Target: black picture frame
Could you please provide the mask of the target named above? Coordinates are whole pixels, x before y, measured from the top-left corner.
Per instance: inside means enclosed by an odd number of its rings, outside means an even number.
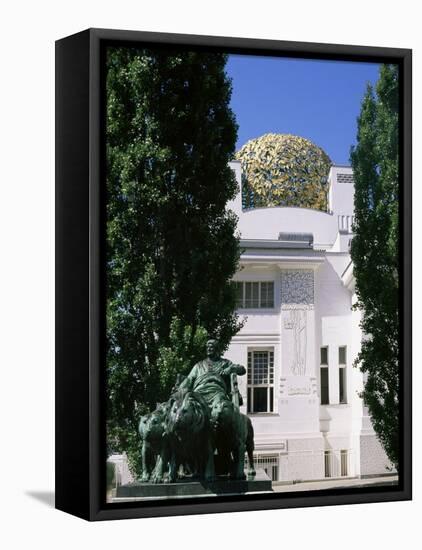
[[[411,125],[412,52],[408,49],[326,44],[99,29],[89,29],[56,42],[56,508],[88,520],[101,520],[225,512],[405,500],[412,499],[411,433],[412,429],[411,364],[411,177],[412,144]],[[400,194],[401,363],[401,448],[399,486],[336,489],[307,492],[231,496],[173,501],[154,501],[117,504],[105,504],[105,448],[103,342],[105,322],[103,292],[104,285],[102,265],[104,232],[104,212],[101,191],[104,169],[103,154],[104,150],[102,113],[104,84],[102,70],[104,45],[112,43],[185,46],[218,51],[326,60],[369,61],[398,64],[400,73]]]

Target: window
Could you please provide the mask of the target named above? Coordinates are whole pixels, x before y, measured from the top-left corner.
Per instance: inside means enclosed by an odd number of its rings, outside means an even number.
[[[278,455],[254,454],[254,463],[256,471],[259,468],[264,470],[266,474],[270,477],[272,481],[279,481],[279,459]],[[248,467],[248,458],[245,453],[245,466]]]
[[[348,451],[346,450],[341,450],[340,453],[340,474],[343,478],[344,477],[348,475]]]
[[[245,289],[244,290],[244,307],[248,309],[249,308],[259,308],[259,282],[245,282],[244,285]]]
[[[329,387],[328,354],[328,347],[320,347],[320,378],[321,400],[321,405],[329,404]]]
[[[274,352],[269,350],[254,350],[248,352],[248,366],[247,381],[248,385],[247,394],[247,412],[252,413],[273,412],[274,408]]]
[[[274,282],[260,282],[260,307],[265,308],[274,308]]]
[[[253,282],[245,281],[239,282],[235,282],[236,288],[237,303],[236,304],[237,308],[249,309],[260,308],[274,308],[274,281],[267,281]]]
[[[347,404],[347,393],[346,389],[347,387],[347,383],[346,372],[347,374],[346,366],[347,354],[346,350],[346,346],[340,346],[339,349],[339,400],[340,404]]]
[[[340,366],[339,371],[339,400],[340,404],[346,404],[347,402],[346,381],[346,367],[344,366]]]
[[[332,472],[331,464],[332,460],[331,459],[332,456],[330,451],[324,451],[324,473],[326,478],[332,477],[331,476],[331,470]]]
[[[320,368],[321,378],[321,405],[325,405],[329,404],[329,386],[328,367],[322,367]]]
[[[278,481],[278,455],[255,455],[254,459],[255,465],[255,469],[262,468],[269,478],[273,481]]]
[[[241,282],[235,282],[236,294],[236,308],[238,308],[238,309],[243,307],[243,283]]]
[[[349,453],[347,449],[343,449],[339,450],[328,450],[324,451],[324,474],[326,478],[335,477],[347,477],[349,474]]]

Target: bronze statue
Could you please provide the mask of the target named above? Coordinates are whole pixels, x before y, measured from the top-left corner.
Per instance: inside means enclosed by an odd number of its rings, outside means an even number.
[[[169,407],[168,403],[163,403],[158,405],[154,411],[141,417],[138,428],[141,441],[141,462],[142,472],[141,481],[145,482],[149,481],[152,475],[158,459],[162,453],[162,446],[165,428],[165,419],[167,416]]]
[[[246,372],[245,366],[237,365],[226,359],[219,357],[217,344],[216,340],[211,339],[207,343],[207,358],[197,363],[179,387],[183,389],[189,390],[200,393],[205,399],[210,409],[214,402],[221,400],[227,400],[231,401],[231,374],[244,375]]]
[[[255,475],[253,460],[253,429],[250,419],[239,411],[239,407],[242,403],[237,384],[237,375],[245,375],[246,369],[242,366],[218,356],[216,340],[208,340],[207,345],[207,358],[197,363],[182,382],[179,376],[168,402],[159,405],[155,411],[140,420],[140,430],[142,449],[142,474],[141,481],[150,481],[154,483],[175,482],[181,469],[186,476],[212,482],[216,476],[216,463],[218,463],[218,473],[228,476],[232,479],[245,479],[244,468],[245,451],[248,453],[249,465],[248,475]]]
[[[159,482],[163,479],[163,475],[167,473],[167,481],[175,483],[180,467],[192,477],[211,481],[215,478],[214,461],[214,451],[212,440],[209,409],[201,394],[182,390],[176,392],[165,422],[165,434],[160,459],[157,465],[152,481]],[[164,471],[167,465],[167,472]]]
[[[254,434],[252,424],[250,418],[240,412],[236,406],[231,402],[225,401],[221,401],[215,403],[211,412],[214,443],[218,454],[220,467],[224,471],[228,472],[231,479],[245,479],[244,468],[245,451],[248,457],[248,476],[255,476],[253,452],[254,448]]]

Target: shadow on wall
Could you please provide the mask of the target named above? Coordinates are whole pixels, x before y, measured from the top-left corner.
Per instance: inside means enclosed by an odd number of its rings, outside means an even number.
[[[317,301],[316,306],[318,313],[321,317],[338,316],[338,311],[346,311],[349,309],[351,314],[351,293],[343,286],[339,275],[329,261],[325,261],[324,263],[316,273],[318,279],[319,287],[317,294]]]

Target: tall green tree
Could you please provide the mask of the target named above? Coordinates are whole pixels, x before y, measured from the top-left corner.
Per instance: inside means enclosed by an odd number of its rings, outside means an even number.
[[[399,456],[399,378],[398,245],[399,232],[398,221],[399,170],[398,147],[398,118],[399,112],[398,67],[394,65],[382,65],[375,91],[369,85],[364,97],[358,122],[357,146],[351,150],[351,161],[354,172],[355,188],[355,235],[352,241],[351,253],[356,281],[357,307],[362,310],[361,327],[365,335],[356,363],[365,374],[366,381],[363,393],[363,397],[372,418],[374,428],[391,462],[398,468]]]
[[[157,402],[166,399],[178,373],[185,373],[204,352],[207,333],[219,339],[223,351],[240,327],[235,311],[235,290],[230,281],[237,269],[239,257],[239,240],[236,234],[237,217],[226,209],[226,205],[237,193],[237,183],[228,163],[234,157],[237,126],[230,107],[231,83],[225,72],[226,55],[215,53],[110,47],[107,51],[106,106],[107,216],[107,421],[109,449],[136,453],[137,424],[140,415],[154,408]]]

